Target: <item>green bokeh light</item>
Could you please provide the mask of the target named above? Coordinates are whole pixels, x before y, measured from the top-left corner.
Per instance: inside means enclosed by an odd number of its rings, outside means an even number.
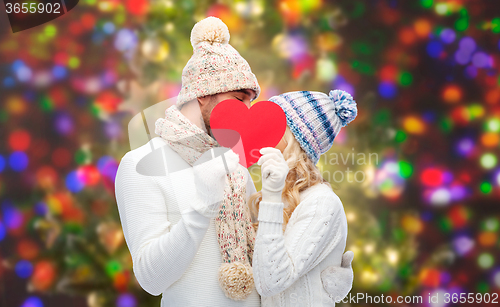
[[[50,25],[45,26],[44,31],[45,36],[48,37],[52,37],[56,36],[57,32],[57,28],[53,25],[49,24]]]
[[[432,0],[421,0],[420,2],[422,6],[422,7],[427,8],[427,9],[432,7],[433,6],[433,2],[435,1]]]
[[[116,275],[118,273],[122,271],[122,266],[119,262],[115,260],[110,260],[106,265],[105,270],[108,276],[112,277]]]
[[[403,86],[407,86],[411,85],[413,81],[413,77],[411,73],[407,72],[401,72],[401,74],[399,76],[399,84]]]
[[[492,18],[491,25],[491,31],[494,33],[500,33],[500,18],[494,18],[493,20]]]
[[[54,107],[54,105],[52,101],[49,97],[45,96],[41,98],[39,102],[40,108],[43,110],[41,111],[47,112],[52,111]]]
[[[412,165],[408,162],[404,161],[400,161],[399,164],[399,172],[402,178],[410,178],[413,173],[413,169]]]
[[[460,32],[466,31],[469,25],[469,22],[467,18],[459,18],[455,23],[455,29]]]
[[[398,130],[395,135],[395,141],[399,143],[400,143],[404,142],[407,138],[407,134],[402,130]]]
[[[480,189],[483,194],[487,194],[491,193],[492,189],[492,185],[491,184],[487,182],[483,182],[482,184],[481,182]]]

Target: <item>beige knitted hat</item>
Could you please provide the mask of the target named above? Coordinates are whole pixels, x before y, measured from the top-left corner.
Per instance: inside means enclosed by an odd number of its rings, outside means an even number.
[[[199,97],[243,89],[252,89],[256,94],[255,99],[260,93],[260,87],[255,76],[252,72],[248,63],[232,46],[228,44],[230,36],[227,26],[218,18],[214,17],[207,17],[199,22],[192,28],[190,41],[193,47],[194,53],[184,68],[182,74],[182,88],[177,99],[177,105],[181,105],[184,103]]]

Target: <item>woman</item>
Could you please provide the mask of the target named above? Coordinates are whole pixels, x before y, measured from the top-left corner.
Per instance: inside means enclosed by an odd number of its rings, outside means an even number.
[[[322,284],[322,276],[328,267],[340,267],[347,236],[347,222],[341,201],[321,175],[316,165],[320,156],[331,148],[334,139],[342,127],[354,119],[357,114],[356,105],[350,94],[336,89],[328,95],[322,93],[305,91],[286,93],[269,99],[277,104],[285,111],[288,126],[284,136],[277,148],[265,148],[261,150],[262,156],[258,162],[261,166],[262,178],[262,191],[252,196],[250,202],[254,217],[258,216],[255,225],[257,233],[252,265],[256,289],[261,296],[262,306],[333,306],[341,297],[330,296]],[[352,259],[352,252],[348,252],[345,257]]]

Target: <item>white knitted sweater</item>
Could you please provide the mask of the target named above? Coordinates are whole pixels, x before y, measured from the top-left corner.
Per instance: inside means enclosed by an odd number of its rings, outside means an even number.
[[[340,266],[346,243],[347,231],[347,222],[341,201],[338,197],[327,185],[317,184],[300,193],[300,203],[293,212],[288,222],[284,234],[282,230],[283,214],[283,203],[261,202],[258,217],[259,223],[253,260],[253,270],[256,288],[260,295],[263,307],[289,307],[294,306],[306,307],[335,306],[335,302],[324,289],[320,277],[321,271],[330,266]]]
[[[192,168],[160,138],[156,137],[143,146],[129,152],[121,160],[116,177],[115,190],[119,213],[126,242],[132,256],[134,274],[144,290],[153,295],[162,295],[161,307],[240,307],[260,307],[260,297],[254,290],[245,301],[234,301],[225,296],[218,283],[218,271],[222,261],[215,228],[215,220],[207,218],[191,209],[196,193]],[[168,169],[185,169],[160,176],[150,176],[139,173],[138,163],[152,152],[151,145],[155,148],[163,147],[164,151],[148,162],[145,168],[143,163],[140,172],[157,174],[161,162],[154,159],[166,159]],[[247,172],[247,197],[256,192],[255,188]]]

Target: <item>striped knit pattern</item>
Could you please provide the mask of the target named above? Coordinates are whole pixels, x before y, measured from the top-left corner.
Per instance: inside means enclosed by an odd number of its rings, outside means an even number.
[[[330,91],[330,96],[320,92],[306,91],[289,92],[280,95],[271,97],[269,100],[274,102],[280,106],[286,114],[287,124],[302,148],[311,160],[316,164],[322,154],[328,151],[331,147],[335,138],[343,127],[355,118],[357,114],[356,104],[351,95],[346,92],[339,90]]]

